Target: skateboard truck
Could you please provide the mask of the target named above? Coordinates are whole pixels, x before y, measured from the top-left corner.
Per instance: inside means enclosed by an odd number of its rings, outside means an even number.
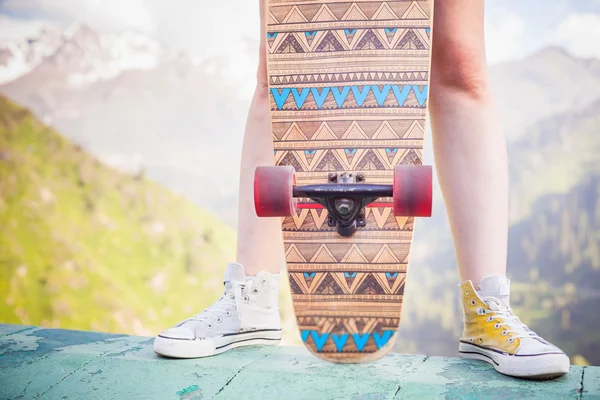
[[[362,184],[365,180],[365,175],[361,173],[341,172],[343,173],[330,173],[328,177],[329,184],[321,185],[313,185],[294,187],[293,192],[293,197],[307,197],[326,208],[328,212],[328,226],[337,228],[338,233],[342,236],[352,236],[358,228],[366,226],[365,207],[381,197],[392,197],[392,185],[374,185]]]
[[[393,207],[394,216],[431,216],[432,188],[431,166],[409,166],[401,165],[394,168],[393,184],[366,184],[364,172],[334,172],[328,173],[328,183],[297,186],[294,168],[290,166],[272,167],[258,167],[255,172],[254,189],[255,210],[259,217],[282,217],[295,215],[297,208],[325,208],[328,213],[328,226],[337,228],[337,232],[342,236],[352,236],[359,228],[367,225],[365,208],[381,198],[392,198],[394,203],[378,203],[382,207]],[[309,198],[317,204],[309,203],[297,204],[297,198]]]

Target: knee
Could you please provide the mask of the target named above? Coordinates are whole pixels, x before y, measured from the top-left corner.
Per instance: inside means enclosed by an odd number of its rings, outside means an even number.
[[[462,45],[453,43],[438,49],[434,53],[432,59],[432,69],[431,74],[432,86],[444,87],[464,93],[470,97],[476,99],[481,99],[487,96],[489,88],[486,63],[484,50],[468,45]]]

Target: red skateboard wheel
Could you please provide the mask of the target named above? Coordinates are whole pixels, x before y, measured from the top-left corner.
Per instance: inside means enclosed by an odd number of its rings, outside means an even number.
[[[394,170],[393,193],[393,210],[395,216],[431,217],[432,208],[432,166],[397,165]]]
[[[293,187],[295,183],[295,169],[291,166],[261,166],[256,168],[254,180],[254,201],[256,214],[260,217],[282,217],[291,216],[294,214],[297,201],[293,197]]]

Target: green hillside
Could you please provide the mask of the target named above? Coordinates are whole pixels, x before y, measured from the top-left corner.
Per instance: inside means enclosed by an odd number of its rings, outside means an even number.
[[[29,112],[0,97],[0,299],[0,321],[8,323],[41,324],[47,326],[145,334],[153,334],[184,317],[200,311],[221,293],[223,267],[234,256],[235,232],[184,199],[141,177],[133,177],[110,169],[48,127],[42,124]]]

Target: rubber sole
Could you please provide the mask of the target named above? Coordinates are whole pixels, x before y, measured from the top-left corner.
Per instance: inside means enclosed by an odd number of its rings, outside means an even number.
[[[547,353],[531,355],[510,355],[471,344],[461,342],[459,345],[459,354],[461,358],[481,360],[490,363],[499,372],[508,376],[540,380],[557,378],[569,372],[570,362],[568,357],[563,353]]]
[[[210,338],[194,339],[182,339],[157,336],[154,341],[153,350],[158,354],[166,357],[175,358],[196,358],[212,356],[237,347],[256,345],[277,345],[281,342],[282,330],[262,330],[248,332],[223,335]]]

